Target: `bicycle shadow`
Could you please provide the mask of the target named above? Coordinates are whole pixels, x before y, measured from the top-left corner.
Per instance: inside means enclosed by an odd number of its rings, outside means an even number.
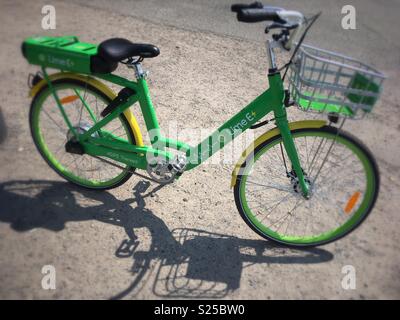
[[[280,247],[263,240],[250,240],[194,229],[177,229],[170,231],[165,223],[145,206],[145,199],[157,192],[160,186],[148,191],[150,183],[146,181],[139,181],[134,188],[134,198],[119,201],[109,192],[92,191],[75,187],[69,183],[56,181],[10,181],[0,184],[0,222],[9,223],[14,230],[23,232],[38,228],[43,228],[56,232],[62,231],[67,222],[76,221],[96,220],[123,228],[127,236],[116,249],[115,256],[121,259],[132,259],[132,281],[128,286],[115,295],[110,299],[121,299],[128,296],[133,297],[143,288],[145,275],[156,269],[152,290],[154,294],[161,297],[180,298],[221,298],[240,287],[241,275],[245,264],[269,264],[273,263],[288,264],[322,263],[330,260],[334,257],[330,252],[319,248],[304,250],[297,250]],[[143,241],[134,232],[141,228],[147,228],[151,235],[151,244],[148,250],[139,250]]]
[[[153,293],[159,297],[170,298],[196,298],[208,299],[223,298],[240,287],[241,276],[244,268],[257,264],[265,264],[269,266],[273,264],[313,264],[326,262],[332,260],[334,256],[330,252],[320,248],[304,249],[294,249],[285,247],[263,240],[242,239],[237,237],[214,233],[196,229],[181,228],[172,231],[173,236],[181,243],[181,254],[175,262],[161,259],[153,287]]]

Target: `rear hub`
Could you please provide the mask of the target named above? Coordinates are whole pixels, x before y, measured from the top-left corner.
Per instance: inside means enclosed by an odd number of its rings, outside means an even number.
[[[65,148],[66,152],[74,154],[82,155],[84,154],[84,150],[82,146],[76,138],[72,130],[68,130],[67,135],[67,143],[65,144]],[[90,123],[82,122],[77,125],[73,127],[75,131],[78,135],[85,134],[83,133],[87,132],[91,127]],[[97,137],[98,135],[99,134],[95,133],[91,136]]]

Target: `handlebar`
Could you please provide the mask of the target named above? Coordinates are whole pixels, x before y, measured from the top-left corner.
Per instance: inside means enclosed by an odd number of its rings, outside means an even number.
[[[254,23],[264,21],[272,21],[282,23],[286,22],[282,20],[278,14],[279,9],[277,8],[268,7],[266,8],[252,8],[239,10],[237,13],[237,17],[238,21],[250,23]]]
[[[260,2],[257,1],[250,4],[233,4],[231,7],[231,11],[237,13],[237,17],[239,21],[244,22],[249,22],[249,23],[265,21],[272,21],[282,23],[299,23],[304,20],[304,16],[300,12],[294,11],[290,11],[279,7],[269,6],[265,6]]]
[[[231,7],[231,11],[236,12],[238,21],[249,23],[255,23],[265,21],[269,21],[273,22],[265,29],[266,34],[272,29],[279,29],[282,31],[278,34],[274,34],[273,39],[281,44],[286,50],[290,50],[292,42],[298,30],[306,21],[302,13],[296,11],[286,10],[279,7],[265,6],[260,2],[257,1],[250,4],[233,4]]]
[[[234,12],[238,12],[243,9],[258,8],[263,8],[263,6],[261,2],[254,2],[250,4],[233,4],[231,7],[231,11]]]

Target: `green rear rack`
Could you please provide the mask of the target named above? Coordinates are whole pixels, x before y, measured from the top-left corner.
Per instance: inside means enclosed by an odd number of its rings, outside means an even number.
[[[22,45],[22,51],[24,56],[28,61],[31,64],[68,71],[90,74],[91,72],[91,57],[97,54],[97,45],[81,42],[79,40],[76,36],[65,36],[63,37],[32,37],[25,40]]]

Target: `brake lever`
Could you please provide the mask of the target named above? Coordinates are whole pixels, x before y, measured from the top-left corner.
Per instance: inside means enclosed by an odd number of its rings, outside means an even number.
[[[273,23],[267,26],[265,30],[265,33],[268,34],[270,30],[275,29],[283,29],[288,31],[296,28],[300,25],[296,24],[283,23],[273,22]]]

